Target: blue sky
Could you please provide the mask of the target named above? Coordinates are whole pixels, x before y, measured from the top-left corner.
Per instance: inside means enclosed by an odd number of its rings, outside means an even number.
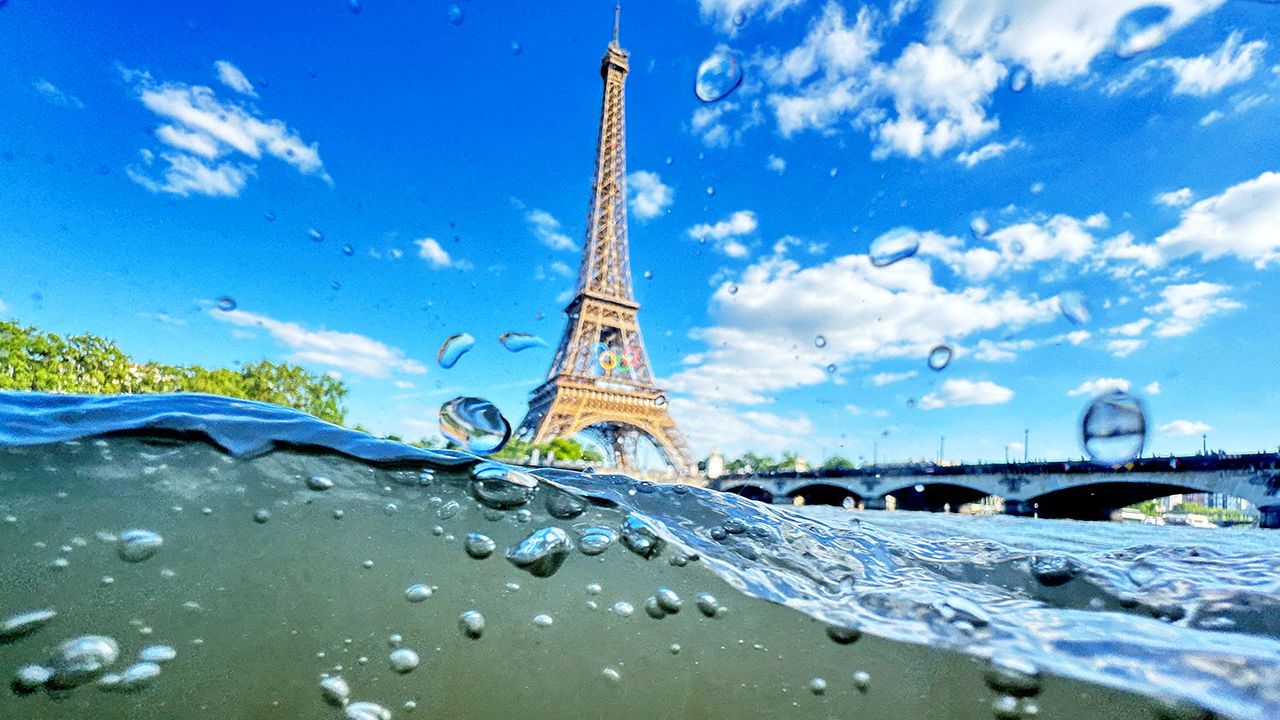
[[[871,5],[833,0],[629,1],[623,11],[622,44],[632,55],[627,97],[633,271],[650,358],[696,451],[782,450],[895,459],[935,456],[941,434],[953,459],[998,459],[1029,430],[1033,457],[1079,456],[1078,418],[1096,390],[1125,386],[1148,404],[1152,452],[1194,452],[1207,432],[1211,447],[1250,451],[1280,445],[1276,272],[1280,259],[1279,6],[1244,0],[1171,0],[1164,14],[1127,0],[952,0]],[[549,348],[509,353],[496,340],[505,331],[537,333],[554,346],[578,265],[600,103],[599,61],[609,37],[613,3],[459,3],[461,23],[449,22],[449,2],[329,1],[299,6],[228,1],[123,9],[112,3],[15,0],[0,4],[0,194],[0,315],[54,331],[103,333],[140,359],[228,366],[265,357],[337,373],[352,386],[349,418],[384,434],[433,435],[438,404],[460,393],[490,397],[515,424],[550,361]],[[702,104],[692,91],[699,64],[714,52],[735,52],[744,70],[744,84],[718,103]],[[880,269],[867,262],[869,243],[891,231],[919,241],[917,256]],[[450,370],[434,363],[440,342],[459,331],[476,337],[476,347]],[[1085,295],[1092,317],[1078,326],[1058,312],[1063,291]],[[939,342],[956,349],[951,366],[935,373],[924,360]],[[237,311],[215,311],[221,296],[235,298]]]

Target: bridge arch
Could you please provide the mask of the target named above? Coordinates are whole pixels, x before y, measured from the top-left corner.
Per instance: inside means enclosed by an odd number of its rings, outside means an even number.
[[[772,492],[758,484],[748,483],[741,483],[722,487],[723,491],[731,493],[753,500],[769,504],[774,502],[775,496]]]
[[[1086,520],[1109,520],[1112,512],[1131,505],[1172,495],[1213,492],[1211,488],[1181,484],[1146,482],[1113,481],[1083,484],[1051,491],[1028,499],[1022,514],[1033,514],[1043,518],[1052,518]]]
[[[827,505],[842,506],[849,497],[856,503],[864,499],[863,495],[843,485],[817,482],[796,487],[786,494],[795,502],[795,498],[803,498],[804,505]]]
[[[923,481],[885,492],[884,497],[893,497],[898,510],[941,512],[948,508],[955,512],[961,505],[977,502],[996,493],[968,484],[949,482]]]

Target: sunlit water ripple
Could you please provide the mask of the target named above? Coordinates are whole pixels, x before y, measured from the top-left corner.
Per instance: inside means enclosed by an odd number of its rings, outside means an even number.
[[[645,707],[645,717],[825,717],[837,714],[867,718],[1196,718],[1204,707],[1231,718],[1280,718],[1280,535],[1256,530],[1201,531],[1048,521],[773,507],[703,489],[645,483],[621,476],[540,469],[530,475],[456,452],[427,451],[349,431],[279,407],[207,396],[88,397],[0,393],[0,544],[0,663],[14,690],[0,695],[0,717],[288,717],[329,712],[332,717],[379,717],[378,711],[449,717],[605,717]],[[73,666],[62,643],[83,636],[102,667]]]

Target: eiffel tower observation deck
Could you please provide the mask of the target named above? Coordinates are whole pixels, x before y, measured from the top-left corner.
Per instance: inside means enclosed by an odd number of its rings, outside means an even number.
[[[535,443],[582,433],[603,445],[609,465],[624,470],[641,470],[642,443],[649,442],[676,475],[689,475],[695,468],[684,437],[671,418],[666,396],[656,384],[638,322],[639,305],[634,298],[630,267],[627,217],[624,89],[629,57],[618,41],[619,8],[615,8],[614,32],[601,63],[603,97],[594,176],[587,228],[575,296],[565,309],[567,322],[545,382],[532,392],[528,411],[516,435]]]

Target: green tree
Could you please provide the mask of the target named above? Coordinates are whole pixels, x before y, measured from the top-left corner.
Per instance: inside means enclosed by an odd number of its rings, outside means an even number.
[[[311,373],[299,365],[261,361],[245,365],[238,371],[224,368],[210,369],[199,366],[169,366],[152,362],[136,363],[111,340],[93,335],[63,337],[14,322],[0,322],[0,389],[62,393],[123,394],[171,392],[200,392],[285,405],[337,424],[344,423],[347,386],[330,376]]]
[[[849,460],[840,456],[832,456],[824,461],[821,467],[824,470],[852,470],[856,466]]]

